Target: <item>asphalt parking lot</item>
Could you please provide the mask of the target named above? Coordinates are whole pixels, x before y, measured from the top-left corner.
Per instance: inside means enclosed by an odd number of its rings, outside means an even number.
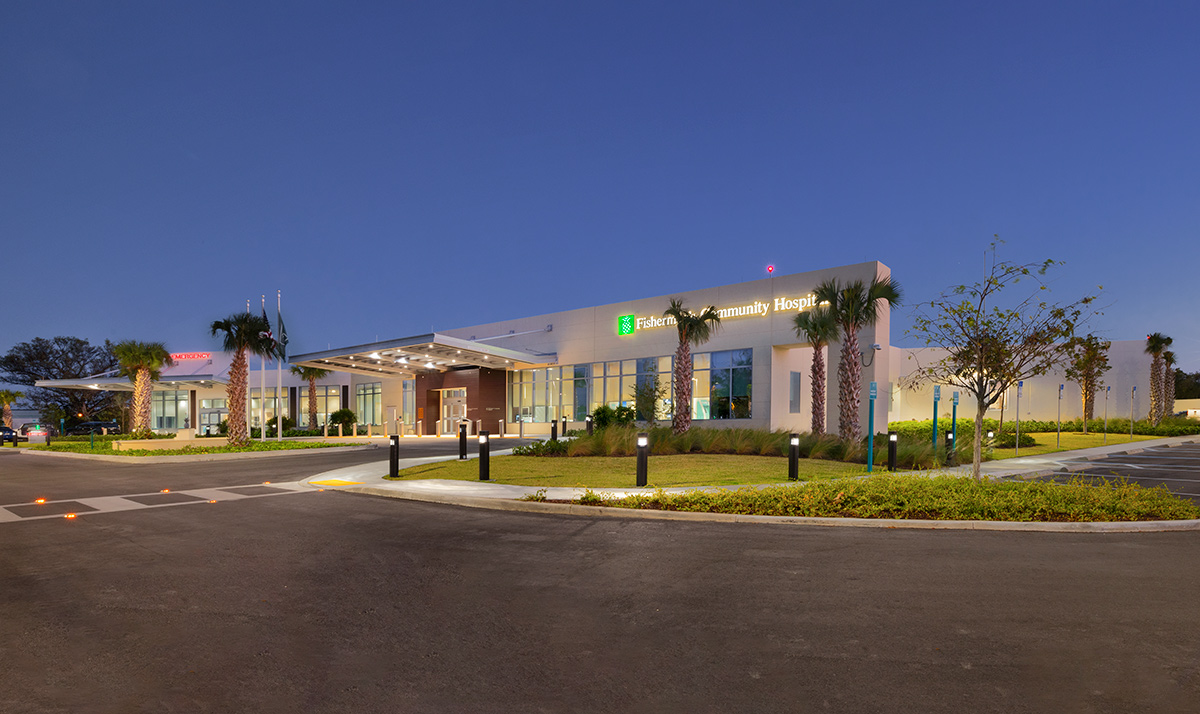
[[[1069,467],[1073,475],[1101,477],[1106,479],[1121,478],[1149,487],[1164,486],[1178,495],[1200,503],[1200,443],[1185,443],[1166,446],[1159,446],[1142,449],[1134,448],[1099,459],[1080,469]]]

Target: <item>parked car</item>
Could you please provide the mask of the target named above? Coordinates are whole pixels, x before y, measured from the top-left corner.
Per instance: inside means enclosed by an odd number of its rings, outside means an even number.
[[[21,436],[13,429],[9,427],[0,425],[0,444],[11,441],[14,445],[20,441],[27,441],[27,438]]]
[[[32,435],[39,436],[58,436],[57,429],[49,424],[37,422],[22,424],[19,431],[21,435],[26,436]]]
[[[120,429],[116,421],[91,421],[78,424],[68,429],[66,433],[69,436],[75,436],[106,433],[111,434],[119,433]]]

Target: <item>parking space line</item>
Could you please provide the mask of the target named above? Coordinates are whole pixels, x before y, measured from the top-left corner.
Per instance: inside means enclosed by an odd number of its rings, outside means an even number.
[[[1195,473],[1200,475],[1200,466],[1190,467],[1162,464],[1133,464],[1121,462],[1092,462],[1091,468],[1123,467],[1141,470],[1152,470],[1156,469],[1169,471],[1176,470]]]

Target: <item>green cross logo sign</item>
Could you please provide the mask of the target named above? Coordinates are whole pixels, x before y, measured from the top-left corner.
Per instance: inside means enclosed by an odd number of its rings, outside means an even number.
[[[626,315],[618,317],[618,335],[630,335],[635,333],[635,315]]]

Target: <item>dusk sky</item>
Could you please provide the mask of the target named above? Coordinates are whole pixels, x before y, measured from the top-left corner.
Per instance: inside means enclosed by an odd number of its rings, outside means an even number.
[[[1105,312],[1089,328],[1111,339],[1140,339],[1155,330],[1172,336],[1181,369],[1200,371],[1200,332],[1195,283],[1200,255],[1200,3],[482,2],[61,2],[9,0],[0,7],[0,260],[4,266],[0,353],[35,337],[162,340],[174,351],[213,349],[207,326],[267,294],[271,319],[279,288],[294,353],[758,279],[772,263],[780,275],[879,259],[891,268],[910,305],[983,275],[985,250],[995,233],[1005,240],[999,258],[1020,262],[1057,258],[1052,297],[1069,302],[1102,284]],[[892,343],[915,346],[907,305],[893,314]]]

